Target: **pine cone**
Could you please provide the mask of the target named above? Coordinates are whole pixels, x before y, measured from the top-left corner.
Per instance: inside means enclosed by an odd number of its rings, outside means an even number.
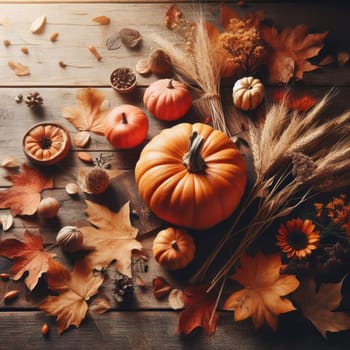
[[[119,303],[121,303],[127,300],[132,294],[133,290],[133,286],[132,279],[127,276],[123,274],[117,273],[115,280],[114,278],[113,295],[114,299]]]
[[[39,92],[35,92],[33,93],[29,93],[25,98],[25,100],[24,100],[27,106],[32,109],[35,109],[39,107],[43,104],[43,99],[40,95]]]

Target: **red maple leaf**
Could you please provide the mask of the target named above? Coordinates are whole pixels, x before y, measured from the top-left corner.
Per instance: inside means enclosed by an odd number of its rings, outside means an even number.
[[[218,294],[216,290],[207,291],[208,287],[207,285],[200,285],[198,286],[192,286],[187,288],[183,291],[183,295],[185,308],[180,315],[178,324],[177,333],[183,333],[187,335],[192,332],[195,328],[202,327],[207,335],[211,335],[215,333],[217,320],[219,316],[214,310]]]
[[[44,189],[49,189],[53,187],[53,180],[51,177],[47,177],[37,169],[30,167],[23,163],[23,171],[18,174],[8,176],[5,178],[12,182],[13,186],[10,188],[0,192],[0,209],[10,208],[13,215],[33,215],[37,210],[41,199],[40,194]]]

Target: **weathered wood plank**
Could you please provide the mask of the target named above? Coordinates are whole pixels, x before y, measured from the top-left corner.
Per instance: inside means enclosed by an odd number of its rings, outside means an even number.
[[[299,317],[295,317],[291,321],[290,316],[283,319],[277,333],[273,333],[267,330],[255,331],[249,321],[234,323],[231,313],[221,312],[216,332],[213,336],[209,337],[199,330],[187,337],[175,334],[178,320],[178,312],[113,312],[102,315],[93,315],[89,314],[78,329],[71,329],[58,336],[54,319],[47,317],[43,312],[18,312],[1,312],[0,317],[0,331],[3,336],[3,345],[6,350],[29,349],[33,350],[42,349],[82,349],[87,350],[100,349],[149,350],[153,349],[186,350],[197,349],[244,350],[295,349],[305,350],[314,349],[324,350],[333,349],[343,350],[348,349],[349,333],[345,332],[330,335],[327,341],[317,334],[312,325]],[[40,332],[41,327],[44,323],[48,323],[51,331],[48,337],[43,337]]]
[[[164,27],[163,18],[169,3],[141,3],[137,4],[113,3],[100,3],[98,9],[100,15],[107,14],[111,19],[111,25],[101,27],[90,20],[96,16],[96,6],[92,4],[67,4],[63,6],[55,4],[1,4],[1,15],[10,18],[13,24],[9,27],[0,26],[0,36],[14,43],[9,48],[1,47],[0,65],[3,69],[0,79],[0,85],[5,86],[65,85],[74,86],[108,86],[109,73],[118,66],[134,67],[140,57],[147,57],[153,45],[151,38],[152,33],[156,32],[164,36],[171,37],[171,33]],[[311,30],[320,31],[330,30],[326,41],[328,49],[334,53],[342,50],[349,51],[350,45],[346,25],[350,12],[349,4],[341,3],[337,6],[329,7],[327,3],[318,3],[316,12],[314,3],[251,3],[248,7],[238,8],[235,3],[229,4],[242,14],[263,9],[266,18],[281,28],[304,23],[308,24]],[[350,70],[348,65],[342,68],[331,66],[305,74],[305,82],[320,85],[350,85]],[[124,27],[130,27],[133,22],[132,27],[140,32],[144,38],[142,46],[136,50],[131,50],[124,47],[111,51],[106,49],[105,42],[107,37]],[[18,77],[6,66],[9,60],[19,61],[31,68],[31,76]],[[29,30],[30,24],[40,14],[47,15],[47,24],[43,34],[33,35]],[[202,5],[209,21],[218,24],[220,4],[216,3],[206,3]],[[87,45],[95,45],[103,57],[99,63],[87,49]],[[198,8],[192,4],[182,4],[181,8],[190,16],[197,12]],[[57,64],[61,60],[69,64],[82,65],[90,68],[78,68],[68,67],[64,70]],[[148,85],[155,77],[144,77],[138,76],[140,86]],[[53,31],[59,31],[59,40],[53,44],[48,38]],[[29,55],[24,55],[19,49],[23,46],[29,47]],[[318,15],[309,16],[311,12]]]

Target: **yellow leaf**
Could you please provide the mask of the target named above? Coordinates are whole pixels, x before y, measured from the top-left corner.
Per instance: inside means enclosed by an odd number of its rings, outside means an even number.
[[[102,25],[106,25],[110,23],[110,18],[107,16],[98,16],[94,18],[91,20]]]
[[[298,287],[299,283],[295,276],[287,275],[280,275],[281,261],[280,255],[276,254],[268,256],[258,253],[255,257],[243,256],[240,261],[241,265],[231,277],[234,280],[240,283],[244,288],[234,293],[225,301],[224,309],[233,309],[235,321],[239,321],[251,317],[256,328],[261,327],[265,322],[275,331],[277,327],[278,315],[284,313],[294,310],[295,308],[289,299],[283,297],[293,292]]]
[[[78,130],[85,131],[91,131],[101,135],[105,134],[104,133],[104,119],[106,115],[109,111],[109,109],[103,109],[105,99],[105,95],[101,92],[95,89],[91,88],[87,88],[78,91],[76,96],[77,104],[76,106],[68,107],[63,108],[63,117],[73,124]]]
[[[17,76],[23,76],[30,75],[30,72],[29,67],[24,65],[19,62],[12,61],[8,61],[8,66],[14,71]]]
[[[84,236],[84,245],[90,247],[95,247],[87,256],[89,263],[92,268],[107,268],[116,259],[116,269],[121,273],[131,277],[131,256],[133,250],[141,250],[142,244],[135,239],[139,231],[131,225],[130,218],[130,206],[128,202],[123,205],[118,212],[113,212],[108,208],[102,205],[90,201],[86,201],[88,206],[86,212],[88,216],[87,220],[95,227],[89,226],[79,227]]]

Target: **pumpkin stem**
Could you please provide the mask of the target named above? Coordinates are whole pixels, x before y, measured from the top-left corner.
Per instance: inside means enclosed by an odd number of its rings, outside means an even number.
[[[122,112],[122,123],[124,124],[128,124],[128,119],[127,121],[126,113],[124,112]]]
[[[170,245],[172,246],[170,247],[177,251],[179,251],[179,247],[176,240],[172,240],[174,241],[171,241]]]
[[[173,80],[174,79],[170,79],[168,84],[167,87],[169,89],[174,89]]]
[[[189,172],[197,173],[202,171],[206,168],[206,164],[202,156],[201,155],[201,149],[203,144],[204,138],[200,135],[199,135],[197,131],[193,131],[193,132],[190,137],[190,141],[189,150],[184,156],[183,158],[183,162],[184,166],[188,169]]]

